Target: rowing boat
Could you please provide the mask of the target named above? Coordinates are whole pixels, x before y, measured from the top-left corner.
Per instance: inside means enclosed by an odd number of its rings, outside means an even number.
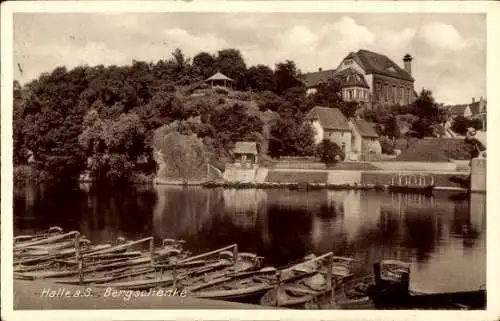
[[[54,243],[79,235],[79,231],[72,231],[67,233],[58,235],[51,236],[46,238],[38,239],[32,241],[24,242],[20,244],[15,244],[14,246],[14,250],[18,250],[27,248],[33,246],[37,245]]]
[[[267,291],[274,287],[273,281],[276,277],[276,269],[272,268],[264,268],[260,270],[242,273],[220,277],[208,282],[203,283],[185,288],[186,293],[193,297],[202,298],[219,299],[224,300],[249,302],[253,298],[259,298]]]

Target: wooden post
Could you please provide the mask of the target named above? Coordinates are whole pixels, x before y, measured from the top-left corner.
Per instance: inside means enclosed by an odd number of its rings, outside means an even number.
[[[175,290],[177,283],[177,261],[178,260],[174,259],[173,264],[173,269],[172,273],[173,277],[173,289]]]
[[[233,248],[233,265],[235,265],[238,260],[238,247],[236,243]]]
[[[78,262],[80,255],[80,233],[77,233],[75,236],[74,244],[75,246],[75,258]]]
[[[279,307],[280,305],[279,295],[279,291],[281,286],[282,280],[282,272],[280,271],[278,271],[277,278],[276,295],[276,306]]]
[[[83,282],[84,277],[83,272],[84,267],[83,264],[83,257],[80,257],[78,261],[78,268],[79,280],[79,284],[82,284]]]
[[[150,260],[151,266],[154,266],[155,259],[154,250],[154,240],[153,236],[150,240],[149,244],[150,252]]]
[[[75,257],[77,264],[77,268],[79,279],[79,284],[82,284],[83,280],[83,259],[81,258],[80,247],[80,234],[78,231],[75,235]]]
[[[378,287],[380,287],[381,279],[381,267],[380,262],[377,262],[373,264],[374,276],[375,285]]]
[[[332,257],[330,257],[328,269],[328,279],[330,283],[330,292],[331,296],[330,299],[330,303],[332,306],[335,302],[335,292],[336,278],[333,272],[334,270],[334,258]]]

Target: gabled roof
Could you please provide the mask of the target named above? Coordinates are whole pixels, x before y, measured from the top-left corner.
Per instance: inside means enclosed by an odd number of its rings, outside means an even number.
[[[305,86],[308,88],[316,87],[317,86],[321,83],[326,82],[333,77],[336,71],[335,69],[329,69],[331,70],[326,70],[322,71],[307,73],[302,74],[302,80]]]
[[[358,71],[352,68],[347,68],[337,72],[334,76],[334,78],[339,82],[340,88],[352,87],[356,86],[357,87],[369,88],[369,87],[365,79],[363,74],[362,74]]]
[[[449,106],[447,107],[448,111],[448,113],[452,116],[463,116],[467,107],[468,107],[468,104],[462,104],[460,105],[455,105]]]
[[[472,115],[478,115],[480,112],[480,102],[478,102],[480,101],[469,104],[469,107]]]
[[[233,152],[235,154],[258,154],[256,142],[236,142],[234,147]]]
[[[233,82],[234,80],[226,76],[220,72],[218,72],[216,73],[204,81],[219,80],[224,80]]]
[[[318,120],[322,127],[326,130],[333,130],[350,131],[350,130],[347,118],[345,117],[339,109],[319,106],[314,106],[308,113],[304,119],[307,120]]]
[[[358,132],[362,137],[377,138],[379,137],[372,124],[363,119],[354,119],[353,122]]]
[[[361,62],[362,66],[366,73],[371,74],[379,74],[397,78],[410,81],[414,80],[412,76],[389,58],[387,56],[377,53],[362,49],[357,52],[353,54],[349,54],[348,57],[352,55],[352,57],[357,58]]]

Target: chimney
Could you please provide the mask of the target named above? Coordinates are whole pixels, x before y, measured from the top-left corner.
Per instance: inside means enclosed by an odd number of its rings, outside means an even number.
[[[475,101],[475,97],[472,97],[472,103],[476,102]]]
[[[318,69],[319,72],[322,72],[322,68],[320,66]]]
[[[410,54],[406,54],[403,59],[404,65],[404,69],[408,74],[412,75],[412,68],[411,63],[413,59],[411,55]]]

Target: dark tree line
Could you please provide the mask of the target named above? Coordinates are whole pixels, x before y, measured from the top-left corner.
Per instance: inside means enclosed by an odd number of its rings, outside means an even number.
[[[296,115],[293,109],[300,105],[298,95],[305,96],[299,80],[299,71],[291,60],[277,64],[275,70],[263,65],[252,66],[248,68],[239,50],[225,49],[213,54],[202,52],[191,59],[178,49],[167,59],[152,63],[134,61],[129,66],[80,66],[68,71],[65,67],[59,67],[22,86],[18,82],[14,82],[14,166],[29,165],[56,181],[74,181],[87,169],[95,181],[110,182],[126,180],[135,172],[150,174],[157,170],[153,158],[153,132],[160,127],[175,121],[181,122],[178,130],[185,134],[196,133],[213,150],[224,153],[238,140],[263,140],[263,124],[260,118],[249,114],[241,104],[208,103],[200,102],[194,105],[188,103],[189,87],[202,81],[218,70],[236,81],[237,89],[258,92],[267,92],[280,101],[280,110],[288,110],[281,114]],[[201,123],[189,122],[189,118],[201,116]],[[181,88],[188,88],[188,92],[183,92]],[[295,117],[295,124],[301,122]],[[221,104],[223,108],[215,108]]]

